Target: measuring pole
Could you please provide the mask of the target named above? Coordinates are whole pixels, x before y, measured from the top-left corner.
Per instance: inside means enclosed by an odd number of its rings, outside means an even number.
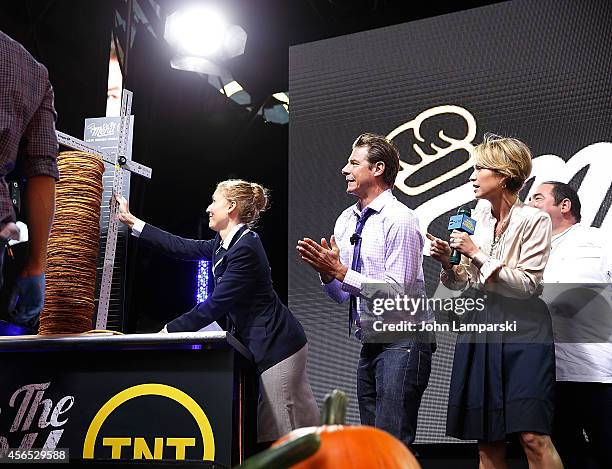
[[[110,204],[110,210],[105,250],[96,321],[96,329],[106,329],[114,266],[119,221],[117,219],[118,203],[113,195],[123,193],[123,171],[119,164],[127,162],[127,149],[128,141],[129,123],[133,93],[124,89],[122,95],[122,102],[120,116],[120,128],[118,148],[115,157],[113,172],[113,189]]]
[[[103,152],[83,141],[64,133],[57,131],[58,141],[61,145],[77,150],[92,153],[102,158],[102,160],[113,165],[113,194],[123,194],[124,171],[135,173],[150,179],[152,174],[152,169],[132,161],[128,149],[131,144],[129,135],[131,108],[133,93],[124,89],[122,95],[122,103],[120,117],[119,139],[117,151],[110,154]],[[117,219],[118,203],[111,195],[109,218],[102,272],[96,321],[96,329],[106,329],[107,325],[109,307],[119,224]]]

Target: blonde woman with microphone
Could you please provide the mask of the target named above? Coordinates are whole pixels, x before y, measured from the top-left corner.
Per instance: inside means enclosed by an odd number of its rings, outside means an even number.
[[[475,198],[481,201],[473,214],[476,224],[474,235],[459,231],[451,232],[450,243],[427,234],[431,242],[430,256],[442,263],[441,282],[452,290],[465,290],[464,296],[480,299],[484,306],[483,310],[474,309],[461,318],[463,323],[485,324],[494,327],[483,333],[459,332],[455,349],[447,415],[447,435],[466,440],[478,440],[481,469],[506,468],[506,440],[517,436],[528,458],[530,469],[559,468],[563,466],[551,439],[554,404],[555,363],[551,319],[546,305],[539,297],[542,291],[542,276],[549,256],[551,239],[551,221],[547,213],[523,204],[517,195],[532,170],[531,152],[524,143],[514,138],[505,138],[489,134],[473,151],[472,158],[474,169],[470,179],[473,185]],[[516,321],[516,331],[495,331],[495,326]],[[461,261],[457,266],[450,263],[451,248],[461,252]]]

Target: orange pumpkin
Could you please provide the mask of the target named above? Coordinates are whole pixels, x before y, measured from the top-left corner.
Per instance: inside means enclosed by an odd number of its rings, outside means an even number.
[[[405,445],[388,433],[376,428],[367,426],[344,426],[347,402],[346,395],[341,391],[335,390],[326,396],[322,414],[322,426],[297,429],[275,442],[272,447],[248,459],[238,469],[277,469],[290,467],[294,469],[421,469],[420,465]]]
[[[385,431],[370,426],[350,426],[344,425],[346,413],[347,400],[345,394],[341,391],[335,390],[326,398],[322,414],[323,425],[319,427],[310,427],[295,430],[278,440],[273,446],[281,445],[313,433],[320,437],[320,448],[308,458],[292,466],[293,469],[339,469],[343,468],[364,469],[421,469],[416,459],[403,443]]]
[[[320,448],[313,455],[301,462],[292,466],[291,469],[340,469],[344,468],[361,469],[420,469],[421,467],[415,458],[405,445],[388,433],[377,428],[365,426],[324,425],[320,427],[312,427],[294,430],[288,435],[278,440],[275,445],[290,441],[310,433],[317,433],[321,439]]]

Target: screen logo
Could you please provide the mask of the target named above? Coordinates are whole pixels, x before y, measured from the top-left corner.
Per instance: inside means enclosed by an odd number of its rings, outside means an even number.
[[[400,159],[400,170],[396,179],[395,187],[408,196],[417,196],[473,168],[469,156],[473,152],[478,123],[470,111],[457,105],[442,105],[425,110],[412,119],[389,132],[386,137],[391,140],[398,138],[402,133],[411,131],[415,141],[409,151],[413,150],[421,160],[414,165]],[[541,183],[550,180],[555,180],[567,183],[580,172],[585,171],[584,177],[577,191],[582,204],[582,223],[588,226],[592,224],[608,231],[612,231],[612,219],[606,199],[612,177],[612,167],[609,163],[609,156],[612,152],[612,142],[596,142],[585,147],[566,160],[556,155],[548,154],[534,156],[532,172],[525,185],[532,184],[524,199],[528,200],[537,186]],[[421,231],[425,234],[433,220],[446,213],[474,201],[474,195],[468,172],[464,183],[426,200],[414,209],[420,223]],[[445,123],[447,119],[457,119],[457,115],[463,120],[465,132],[460,136],[452,137],[441,127],[437,134],[439,139],[449,144],[444,146],[429,142],[423,137],[423,125],[439,125],[438,116],[443,116],[441,123]],[[427,167],[446,157],[458,159],[457,164],[445,172],[430,170],[432,175],[420,184],[411,185],[407,183],[410,177],[421,170],[428,171]],[[407,151],[397,142],[401,154]],[[429,255],[427,246],[425,256]],[[487,202],[479,201],[479,205]]]
[[[412,130],[414,138],[422,144],[414,143],[412,148],[422,160],[416,164],[409,164],[400,160],[400,170],[396,179],[396,187],[409,196],[421,194],[469,169],[471,165],[469,159],[447,172],[437,176],[419,186],[411,186],[406,184],[406,180],[412,175],[436,161],[458,150],[465,150],[470,154],[474,147],[472,143],[476,136],[476,121],[472,114],[462,107],[453,105],[444,105],[431,108],[422,112],[414,119],[399,126],[390,132],[386,137],[391,141],[400,134],[407,131]],[[438,136],[450,145],[443,148],[431,143],[428,149],[424,150],[421,145],[427,142],[421,134],[421,126],[427,119],[444,114],[454,114],[464,118],[467,129],[464,137],[457,139],[446,134],[443,129],[439,131]]]

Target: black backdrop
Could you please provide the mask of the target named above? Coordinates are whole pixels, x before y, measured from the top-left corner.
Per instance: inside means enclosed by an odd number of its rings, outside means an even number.
[[[24,46],[36,59],[47,67],[50,80],[54,88],[56,109],[58,113],[57,128],[72,135],[82,137],[85,117],[105,116],[109,49],[111,37],[112,15],[112,2],[83,2],[79,0],[62,0],[62,2],[48,2],[25,0],[18,2],[3,2],[0,6],[0,29]]]
[[[304,235],[316,239],[330,236],[337,215],[355,200],[344,193],[346,185],[340,171],[350,153],[351,143],[358,134],[368,131],[387,135],[403,124],[410,128],[394,137],[406,166],[396,182],[395,196],[418,213],[422,228],[442,237],[450,214],[474,195],[465,184],[471,171],[465,168],[452,178],[444,175],[467,161],[469,147],[481,140],[484,132],[491,131],[520,138],[529,144],[536,158],[536,175],[539,180],[564,179],[576,186],[585,206],[583,222],[612,231],[612,219],[607,216],[612,194],[610,190],[612,141],[612,51],[609,46],[612,35],[612,3],[605,1],[580,2],[549,0],[539,2],[515,1],[294,47],[290,51],[290,90],[291,100],[289,186],[289,246]],[[289,305],[305,326],[310,340],[309,374],[317,399],[335,386],[351,391],[349,417],[354,423],[358,418],[355,393],[355,372],[359,344],[346,338],[346,305],[336,305],[325,297],[315,274],[294,254],[289,260]],[[420,413],[417,442],[445,442],[444,425],[454,337],[440,333],[431,379]],[[427,256],[423,261],[429,294],[437,289],[439,267]],[[423,160],[430,163],[407,178],[410,168]],[[412,121],[428,110],[433,115],[419,122]],[[534,180],[521,192],[524,198]],[[450,143],[457,148],[446,154]],[[424,185],[434,180],[431,189]]]

